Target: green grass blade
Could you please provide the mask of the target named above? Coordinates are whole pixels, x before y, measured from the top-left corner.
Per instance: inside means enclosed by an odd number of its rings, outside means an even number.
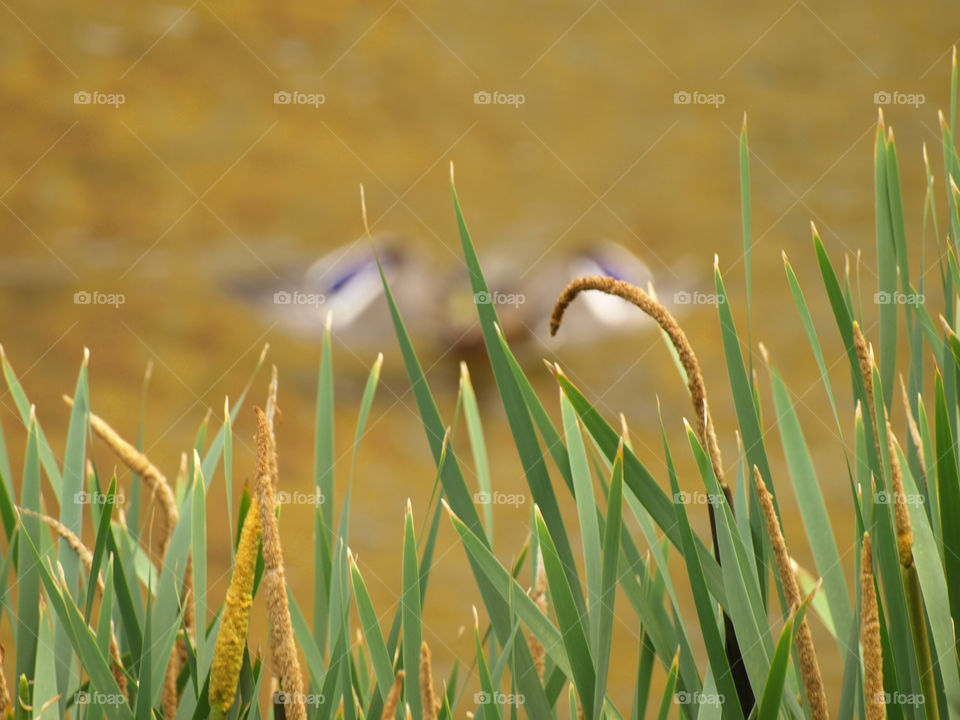
[[[938,372],[936,377],[935,394],[935,407],[936,473],[939,495],[938,499],[941,512],[941,541],[943,546],[944,568],[949,595],[951,616],[954,620],[954,637],[956,642],[960,643],[960,627],[956,622],[960,615],[960,525],[952,515],[960,505],[960,474],[958,470],[956,453],[954,447],[942,379]]]
[[[412,710],[414,717],[420,717],[422,712],[421,701],[419,693],[419,661],[422,638],[421,615],[422,610],[420,594],[419,569],[413,520],[412,508],[408,500],[405,521],[402,576],[403,580],[402,602],[403,654],[403,662],[405,673],[405,700]]]
[[[489,301],[490,293],[483,275],[479,260],[464,219],[458,197],[451,177],[451,188],[459,232],[485,345],[489,356],[497,385],[531,493],[553,535],[576,605],[582,615],[586,610],[583,594],[574,572],[575,565],[572,551],[543,455],[537,440],[532,421],[521,392],[500,346],[496,329],[498,322],[496,311]]]
[[[699,553],[697,552],[693,533],[684,503],[676,502],[674,508],[677,524],[681,535],[683,555],[693,595],[702,636],[706,649],[712,674],[718,678],[718,687],[727,700],[725,707],[729,716],[737,720],[742,720],[744,716],[719,627],[714,602],[710,597]],[[661,431],[671,488],[674,496],[679,496],[680,490],[672,457],[667,441],[666,433],[661,419]]]
[[[60,515],[60,522],[78,536],[82,538],[83,514],[83,496],[89,399],[87,372],[87,353],[85,353],[77,379],[69,423],[63,469]],[[79,679],[68,634],[58,619],[54,617],[53,641],[58,661],[56,668],[56,687],[61,697],[59,704],[61,711],[65,706],[66,698],[70,688],[76,685]],[[75,582],[79,569],[79,558],[64,539],[59,539],[58,560],[71,584],[69,590],[76,601],[80,602]]]
[[[770,364],[771,384],[777,423],[794,492],[816,565],[823,579],[824,593],[828,600],[831,615],[838,639],[847,637],[853,614],[836,540],[810,452],[788,390],[775,367]]]
[[[32,414],[31,405],[5,354],[2,345],[0,345],[0,362],[7,386],[24,426],[29,428]],[[49,479],[58,503],[61,499],[62,477],[57,459],[50,446],[42,429],[38,425],[37,434],[38,457],[45,473]]]
[[[623,471],[623,459],[621,453],[615,462],[608,495],[606,521],[604,531],[602,566],[599,602],[599,607],[590,606],[592,614],[597,616],[598,639],[594,655],[596,659],[596,687],[600,690],[595,694],[594,711],[594,718],[600,720],[604,692],[607,686],[614,621],[614,613],[617,583],[617,568],[622,527]]]
[[[893,300],[898,292],[897,254],[890,203],[889,176],[882,114],[875,141],[875,206],[878,279],[878,294],[880,334],[878,361],[884,388],[884,402],[889,406],[895,381],[898,325],[898,306]]]
[[[486,445],[477,400],[470,378],[466,363],[461,363],[460,385],[463,399],[463,407],[479,490],[489,496],[491,492],[491,485],[489,465]],[[492,541],[494,536],[494,528],[493,507],[491,503],[483,504],[484,525],[487,535]]]
[[[227,528],[234,528],[233,513],[233,451],[232,420],[230,415],[229,400],[225,397],[224,404],[224,433],[223,454],[225,493]],[[230,561],[232,566],[235,554],[235,543],[229,542]]]
[[[350,555],[351,574],[356,606],[376,677],[381,700],[385,700],[395,679],[392,664],[373,604],[354,557]]]
[[[573,674],[573,679],[582,708],[592,708],[594,704],[594,694],[596,690],[596,679],[594,662],[590,652],[587,628],[585,628],[568,581],[568,575],[563,567],[554,542],[542,514],[538,511],[536,515],[537,532],[547,577],[549,591]]]
[[[673,496],[668,497],[633,452],[624,447],[624,482],[635,498],[640,501],[655,523],[678,549],[683,549],[683,541],[680,529],[676,522]],[[583,424],[605,456],[612,461],[616,456],[620,443],[620,436],[597,411],[577,388],[562,373],[558,373],[557,378]],[[693,542],[710,591],[722,604],[725,596],[721,572],[711,552],[696,535]]]
[[[565,395],[561,392],[561,407],[564,430],[569,453],[575,490],[575,497],[580,528],[587,582],[589,635],[591,651],[595,654],[599,651],[599,615],[596,611],[600,603],[601,590],[602,557],[600,531],[598,526],[596,504],[594,498],[591,475],[586,453],[575,412]],[[619,543],[612,551],[617,552],[619,548]]]
[[[745,113],[744,115],[739,144],[740,191],[741,203],[741,221],[743,236],[745,279],[745,288],[747,311],[747,347],[752,347],[752,237],[751,214],[750,163],[750,155],[747,130],[747,118]],[[750,361],[750,369],[752,373],[752,355]]]
[[[314,492],[325,499],[314,512],[315,521],[313,636],[315,642],[322,650],[326,650],[329,619],[331,570],[330,549],[333,545],[334,477],[334,413],[333,365],[329,321],[324,329],[316,401],[314,452]]]
[[[15,631],[16,661],[16,678],[25,675],[31,678],[35,667],[37,648],[36,628],[39,622],[41,572],[37,569],[42,559],[31,542],[24,542],[24,537],[40,539],[41,520],[33,515],[22,514],[20,518],[19,551],[17,570],[17,611]],[[20,506],[37,514],[42,512],[39,449],[39,428],[32,410],[29,416],[28,434],[20,499]]]
[[[199,455],[195,450],[194,457],[195,474],[192,487],[193,505],[191,528],[191,542],[194,603],[198,627],[195,642],[197,661],[201,665],[205,664],[207,651],[205,632],[207,606],[207,517],[205,483],[202,474],[202,465]]]
[[[669,669],[666,683],[657,716],[659,720],[667,720],[672,705],[676,704],[677,699],[675,691],[677,682],[678,672],[678,657],[675,657]]]

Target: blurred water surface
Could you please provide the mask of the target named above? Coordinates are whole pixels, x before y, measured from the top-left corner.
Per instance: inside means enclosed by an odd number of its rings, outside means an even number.
[[[208,0],[181,4],[10,0],[0,8],[0,229],[4,247],[0,275],[0,338],[55,446],[62,446],[67,414],[58,396],[72,389],[83,346],[90,347],[93,408],[129,437],[136,435],[143,367],[155,364],[144,433],[149,455],[172,476],[206,411],[219,423],[225,394],[235,399],[266,341],[280,370],[283,423],[279,430],[282,481],[297,490],[312,486],[312,418],[319,348],[309,337],[288,334],[228,291],[237,281],[267,282],[362,235],[358,186],[363,182],[373,231],[399,233],[447,274],[461,263],[449,189],[448,162],[455,161],[458,190],[482,260],[525,274],[561,252],[604,237],[630,248],[670,292],[711,293],[713,255],[718,254],[741,330],[746,328],[736,138],[746,111],[753,155],[753,353],[762,339],[792,386],[830,506],[842,554],[853,544],[853,526],[839,440],[824,420],[826,401],[783,278],[781,250],[788,252],[824,332],[825,350],[837,383],[847,379],[812,257],[808,222],[814,219],[834,260],[863,251],[864,297],[874,292],[872,152],[878,101],[896,130],[913,267],[932,267],[937,246],[921,236],[922,142],[941,171],[937,110],[948,103],[949,50],[960,29],[960,12],[954,3],[745,2],[727,5],[662,2],[348,2],[270,4]],[[369,347],[336,342],[338,449],[348,461],[360,389],[378,349],[386,353],[384,380],[357,465],[353,541],[378,607],[385,613],[399,598],[398,542],[405,499],[412,496],[421,525],[434,472],[392,335]],[[586,345],[559,345],[544,336],[531,337],[520,353],[553,412],[557,390],[538,359],[557,359],[611,418],[624,412],[643,460],[664,478],[657,428],[657,396],[672,437],[682,443],[680,418],[690,412],[682,384],[656,334],[640,331]],[[433,342],[428,328],[420,346],[446,421],[452,424],[460,360],[468,361],[484,405],[496,489],[518,493],[525,485],[482,353],[453,351]],[[470,622],[471,587],[462,550],[445,526],[427,604],[426,636],[442,668],[473,651],[457,630]],[[734,422],[713,306],[686,307],[683,323],[701,357],[727,462],[735,462]],[[310,507],[290,506],[282,513],[290,584],[305,606],[311,590]],[[618,627],[612,690],[626,704],[636,663],[636,622],[627,618]],[[520,551],[531,507],[497,507],[497,551],[505,561]],[[228,564],[226,513],[211,502],[212,599],[222,598]],[[811,562],[781,459],[774,451],[788,540],[800,562]],[[245,408],[237,425],[236,486],[252,479],[252,412]],[[2,394],[0,420],[16,460],[25,438],[8,394]],[[828,651],[822,659],[834,704],[839,700],[840,658]],[[692,465],[678,448],[685,487],[699,486]],[[113,304],[75,304],[83,292],[117,298]],[[338,467],[339,503],[348,473],[344,461]],[[459,437],[456,448],[469,470],[468,445]],[[755,358],[766,398],[767,373]],[[252,399],[265,396],[265,373]],[[102,468],[114,460],[98,451]]]

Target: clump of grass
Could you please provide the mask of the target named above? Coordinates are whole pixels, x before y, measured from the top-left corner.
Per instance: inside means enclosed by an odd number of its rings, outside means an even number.
[[[183,454],[175,494],[161,472],[90,409],[86,355],[73,392],[65,453],[54,452],[1,346],[0,371],[27,438],[18,488],[0,430],[0,543],[5,543],[4,568],[15,574],[0,603],[14,631],[16,665],[5,669],[0,648],[0,717],[85,716],[84,703],[107,701],[89,714],[126,720],[152,716],[258,719],[260,695],[275,689],[273,717],[445,720],[455,717],[615,720],[652,714],[756,720],[827,717],[827,696],[806,613],[815,615],[844,662],[837,717],[950,717],[960,714],[960,664],[954,650],[960,618],[960,528],[952,514],[960,504],[960,466],[955,448],[960,340],[955,327],[960,275],[956,249],[960,241],[960,158],[954,148],[958,68],[955,63],[950,118],[940,117],[947,177],[947,242],[940,255],[945,309],[938,328],[925,302],[880,306],[876,357],[861,328],[869,327],[850,270],[838,272],[813,228],[817,265],[851,370],[851,395],[835,393],[821,340],[798,277],[784,256],[788,284],[832,410],[850,489],[849,508],[826,498],[795,407],[796,394],[768,360],[774,411],[760,422],[766,397],[741,348],[753,349],[752,332],[738,333],[718,262],[713,265],[723,354],[737,415],[738,493],[728,489],[699,363],[682,329],[653,295],[609,278],[581,278],[563,292],[554,314],[553,331],[578,292],[598,289],[627,298],[655,318],[674,346],[686,373],[697,424],[684,434],[707,492],[726,499],[710,507],[712,549],[696,532],[680,494],[670,429],[661,424],[663,456],[629,444],[624,413],[601,414],[555,362],[549,364],[560,389],[559,428],[499,330],[495,307],[477,303],[478,320],[532,500],[529,542],[507,566],[494,553],[493,513],[476,506],[493,491],[480,407],[464,367],[454,418],[443,418],[386,280],[384,288],[411,388],[437,471],[429,501],[407,503],[402,544],[402,600],[391,612],[376,608],[357,559],[348,549],[354,465],[379,384],[381,357],[372,364],[360,403],[348,478],[335,486],[333,357],[329,323],[322,338],[315,427],[314,487],[326,500],[315,512],[313,608],[289,595],[275,502],[279,478],[276,436],[278,373],[273,367],[264,410],[256,409],[256,482],[252,498],[245,489],[231,579],[217,623],[206,625],[207,530],[218,525],[211,480],[222,476],[232,530],[233,426],[253,379],[237,397],[216,434],[203,418],[192,457]],[[431,649],[423,642],[426,601],[444,512],[458,535],[485,609],[485,628],[474,611],[474,651],[445,678],[435,677]],[[875,157],[878,291],[912,293],[894,137],[880,122]],[[91,428],[144,482],[159,510],[148,533],[138,513],[112,507],[116,487],[83,510],[70,497],[87,488],[98,499],[103,481],[86,453]],[[774,477],[789,477],[815,565],[804,571],[790,558],[779,518]],[[640,637],[629,709],[609,682],[610,649],[623,624]],[[857,604],[852,601],[828,507],[856,517],[856,542],[862,542]],[[474,294],[488,290],[455,190],[454,208]],[[744,123],[740,146],[745,264],[750,288],[749,154]],[[248,622],[261,586],[271,625],[267,663]],[[900,340],[909,345],[909,366],[900,380],[906,430],[890,417]],[[461,411],[471,447],[477,487],[455,451]],[[673,559],[682,561],[697,614],[693,618],[678,599]],[[939,239],[929,166],[924,214]],[[577,526],[564,519],[559,494],[568,492],[577,507]],[[698,708],[680,698],[714,698],[720,707]],[[474,600],[461,586],[444,603]],[[774,564],[782,594],[766,587]],[[932,396],[924,387],[931,356],[934,367]],[[94,543],[84,545],[86,520],[93,520]],[[337,526],[333,487],[343,489]],[[770,447],[779,433],[784,467]],[[666,679],[660,698],[653,697],[654,678]],[[6,692],[5,672],[12,672],[14,699]],[[579,539],[585,573],[572,548]],[[785,617],[777,634],[768,618]],[[885,705],[909,698],[915,707]],[[613,613],[619,594],[630,602]],[[910,438],[905,456],[896,438]],[[878,497],[889,489],[893,508]]]

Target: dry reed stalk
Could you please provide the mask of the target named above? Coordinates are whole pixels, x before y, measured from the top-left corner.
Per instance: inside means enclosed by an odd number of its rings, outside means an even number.
[[[26,508],[18,507],[18,512],[27,514],[39,519],[55,531],[77,555],[83,565],[88,576],[92,573],[93,554],[90,550],[77,535],[58,520],[45,514],[36,512]],[[119,647],[115,635],[113,622],[111,619],[110,626],[109,651],[112,663],[112,673],[122,693],[126,696],[127,692],[127,684],[119,651]],[[102,578],[98,575],[95,579],[95,592],[97,599],[102,599],[105,590]],[[4,716],[0,712],[0,717]]]
[[[256,499],[253,499],[244,520],[231,578],[226,595],[223,613],[215,644],[208,693],[211,705],[217,707],[225,715],[234,701],[242,663],[253,599],[253,589],[260,538],[260,517]]]
[[[551,335],[555,335],[559,328],[566,310],[580,292],[588,290],[598,290],[608,294],[617,296],[633,304],[658,323],[669,337],[677,352],[688,379],[688,388],[694,408],[697,434],[708,453],[718,482],[730,500],[730,494],[724,479],[722,459],[707,401],[705,385],[699,363],[690,343],[678,322],[665,307],[645,291],[633,285],[610,277],[594,276],[583,276],[572,281],[560,294],[552,312],[550,323]]]
[[[431,653],[426,642],[424,640],[421,645],[420,660],[420,671],[422,711],[423,720],[437,720],[440,705],[434,689]]]
[[[882,720],[886,718],[886,706],[883,685],[883,664],[878,605],[875,593],[871,543],[869,533],[864,533],[861,560],[861,641],[863,649],[865,710],[867,720]]]
[[[90,424],[95,433],[104,440],[117,456],[129,469],[138,474],[157,499],[161,509],[159,554],[162,559],[165,555],[171,536],[179,518],[175,496],[166,478],[146,456],[125,440],[105,421],[91,411],[89,414]],[[72,408],[73,400],[67,396],[63,396],[64,401]]]
[[[267,417],[262,409],[256,407],[257,423],[257,464],[256,495],[260,516],[264,559],[265,563],[263,578],[271,624],[270,648],[274,665],[279,669],[283,690],[293,701],[286,707],[290,720],[306,720],[303,685],[286,592],[286,578],[278,525],[274,510],[275,504],[274,485],[276,481],[277,459],[273,436]]]
[[[384,708],[382,715],[383,720],[394,720],[401,696],[404,682],[405,673],[402,669],[397,672],[391,689],[385,701]]]
[[[773,499],[764,482],[758,468],[754,465],[754,478],[759,502],[765,519],[773,550],[775,560],[788,603],[791,608],[799,607],[803,600],[791,558],[787,550],[785,541],[773,503]],[[810,629],[805,615],[797,631],[796,644],[801,675],[810,709],[812,719],[817,720],[826,720],[829,716],[825,691],[819,664]]]
[[[638,287],[611,277],[595,276],[584,276],[571,281],[558,297],[551,316],[550,327],[551,335],[555,335],[560,326],[565,311],[580,292],[588,290],[598,290],[624,299],[637,307],[654,320],[668,336],[675,349],[687,376],[688,388],[693,406],[697,434],[710,459],[716,479],[728,505],[733,513],[733,495],[725,480],[721,454],[708,404],[705,385],[699,363],[690,343],[680,325],[668,310],[652,296]],[[728,614],[724,612],[726,651],[742,707],[748,714],[755,704],[755,698],[748,677],[732,622]],[[721,561],[714,506],[710,503],[708,509],[715,559]]]

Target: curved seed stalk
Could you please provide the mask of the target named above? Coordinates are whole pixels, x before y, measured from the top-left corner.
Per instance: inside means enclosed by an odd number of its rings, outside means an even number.
[[[119,458],[129,469],[138,474],[157,499],[160,507],[159,550],[161,561],[164,557],[171,537],[179,518],[175,496],[166,478],[146,456],[125,440],[104,420],[90,411],[89,418],[91,427],[97,435],[103,439]],[[67,405],[72,407],[73,401],[67,396],[62,396]]]
[[[709,456],[716,479],[732,513],[734,509],[732,493],[725,480],[720,450],[708,404],[705,385],[699,363],[691,345],[680,325],[666,307],[649,294],[634,285],[610,277],[596,276],[583,276],[572,281],[560,294],[553,309],[550,324],[551,335],[556,335],[566,310],[580,292],[588,290],[598,290],[621,298],[633,304],[658,323],[675,348],[687,377],[689,393],[693,404],[697,435]],[[755,705],[755,699],[732,622],[728,614],[724,612],[726,651],[743,711],[748,714]],[[707,504],[715,559],[720,563],[720,553],[714,506]]]

